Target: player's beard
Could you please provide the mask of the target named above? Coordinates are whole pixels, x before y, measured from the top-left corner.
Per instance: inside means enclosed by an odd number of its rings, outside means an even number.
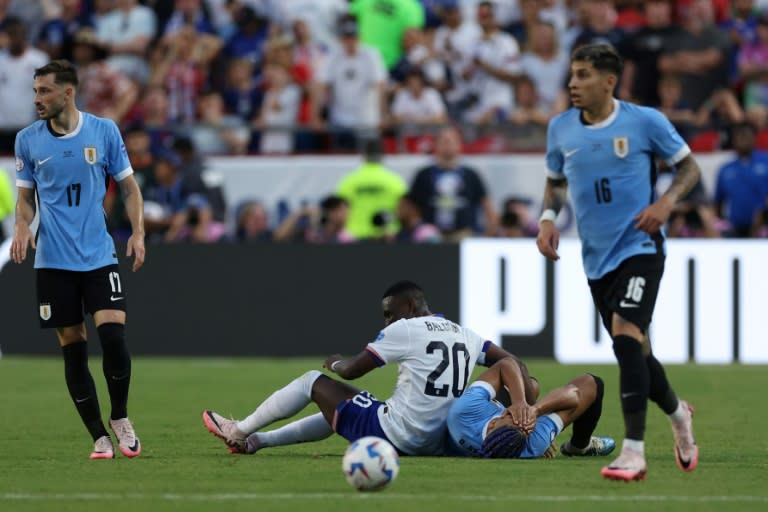
[[[40,119],[48,121],[59,116],[63,111],[66,104],[64,100],[60,102],[56,102],[44,107],[44,110],[38,114]]]

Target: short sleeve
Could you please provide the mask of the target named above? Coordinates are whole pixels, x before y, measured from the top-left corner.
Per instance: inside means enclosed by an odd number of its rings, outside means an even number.
[[[409,328],[405,320],[400,320],[388,326],[380,332],[375,340],[367,345],[366,349],[376,361],[380,367],[388,363],[401,360],[409,352],[410,342]]]
[[[136,36],[144,36],[153,37],[157,31],[157,21],[155,13],[151,8],[145,7],[139,11],[140,15],[139,20],[134,24],[138,29]]]
[[[404,95],[406,94],[401,88],[395,95],[391,108],[391,113],[395,116],[400,116],[406,114],[406,100]]]
[[[35,184],[32,174],[33,166],[26,149],[22,136],[17,136],[14,147],[15,155],[16,181],[16,186],[22,188],[35,189]]]
[[[435,89],[430,88],[425,91],[426,100],[429,105],[429,110],[431,114],[437,115],[441,115],[445,114],[446,110],[445,106],[442,99],[439,94]]]
[[[371,48],[372,74],[373,82],[377,83],[385,81],[387,76],[386,66],[379,50]]]
[[[482,178],[479,173],[475,170],[471,168],[467,168],[467,174],[471,181],[472,185],[472,192],[473,198],[477,200],[478,202],[484,199],[488,195],[486,187],[484,182]]]
[[[558,180],[564,179],[563,168],[564,159],[556,137],[556,118],[549,121],[547,132],[546,157],[547,177],[551,179]]]
[[[514,73],[521,72],[522,69],[519,46],[516,40],[512,36],[508,36],[503,39],[503,43],[501,46],[501,64],[504,70]]]
[[[108,149],[107,162],[107,171],[117,182],[121,181],[133,173],[130,161],[128,157],[126,148],[119,130],[117,126],[114,122],[110,122],[107,131],[108,140],[106,145]]]
[[[650,108],[646,110],[648,117],[648,128],[647,133],[649,137],[652,150],[659,156],[664,159],[669,166],[674,166],[691,153],[690,148],[667,118],[660,111]]]
[[[413,2],[410,8],[407,12],[403,23],[405,27],[411,27],[420,28],[424,27],[425,23],[425,15],[424,8],[416,2]]]
[[[418,206],[424,211],[430,206],[429,202],[433,192],[433,188],[431,183],[430,170],[428,167],[417,172],[410,187],[410,192]]]

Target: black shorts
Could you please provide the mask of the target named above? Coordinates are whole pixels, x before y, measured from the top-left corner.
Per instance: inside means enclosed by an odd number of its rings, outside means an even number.
[[[588,280],[594,303],[601,316],[605,328],[610,334],[613,313],[636,325],[645,333],[651,322],[659,289],[660,282],[663,274],[665,257],[661,254],[645,254],[631,257],[622,262],[618,268],[596,280]]]
[[[36,269],[36,276],[40,324],[42,328],[65,327],[80,324],[84,318],[84,311],[89,314],[102,310],[115,310],[126,311],[126,298],[122,285],[118,265],[111,265],[89,271],[72,271],[56,269]]]

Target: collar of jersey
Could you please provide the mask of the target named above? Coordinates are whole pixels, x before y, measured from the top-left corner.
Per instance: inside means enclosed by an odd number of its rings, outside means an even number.
[[[77,112],[79,117],[78,122],[75,129],[70,133],[58,136],[57,138],[61,139],[65,139],[72,138],[79,134],[83,125],[84,117],[82,112],[78,110]]]
[[[604,120],[598,123],[589,125],[583,125],[588,129],[601,129],[606,127],[610,125],[614,122],[618,115],[621,103],[615,98],[613,99],[614,107],[613,112]]]

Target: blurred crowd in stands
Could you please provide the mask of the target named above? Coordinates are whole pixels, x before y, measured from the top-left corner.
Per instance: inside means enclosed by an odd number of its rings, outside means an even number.
[[[513,197],[500,207],[490,204],[479,176],[449,155],[453,152],[495,152],[544,149],[547,120],[568,107],[567,83],[570,51],[583,44],[609,43],[623,55],[627,63],[616,94],[621,98],[660,109],[673,121],[694,150],[737,149],[740,158],[718,178],[717,191],[698,191],[703,198],[685,203],[669,227],[678,236],[751,235],[764,232],[765,186],[768,159],[754,149],[768,147],[768,0],[21,0],[0,0],[0,154],[12,154],[16,131],[36,120],[31,83],[33,70],[52,59],[67,58],[77,65],[81,80],[77,101],[81,109],[115,120],[121,128],[148,202],[148,220],[153,236],[164,240],[287,239],[347,241],[366,238],[452,240],[470,233],[511,236],[534,234],[536,210]],[[361,215],[344,187],[315,207],[308,207],[277,220],[268,218],[269,208],[254,201],[229,210],[221,190],[202,172],[205,155],[277,154],[349,152],[363,149],[374,167],[384,152],[435,152],[435,165],[419,173],[412,184],[399,183],[385,208]],[[125,228],[124,212],[112,192],[105,205],[117,229]],[[376,219],[375,230],[356,230],[354,218]],[[748,150],[731,137],[733,132],[747,133]]]

